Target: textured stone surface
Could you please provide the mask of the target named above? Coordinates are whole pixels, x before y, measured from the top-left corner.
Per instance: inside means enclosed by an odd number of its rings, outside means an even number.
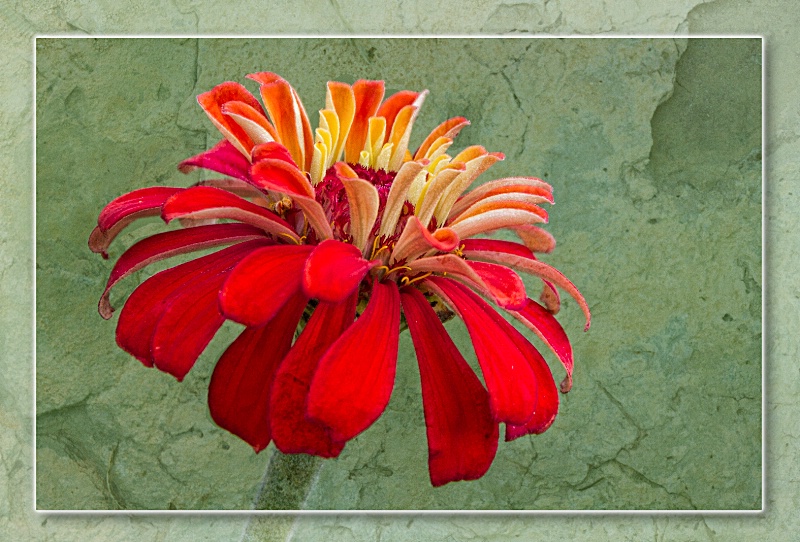
[[[791,2],[757,3],[740,0],[719,0],[688,13],[693,4],[622,2],[612,9],[603,4],[582,4],[577,9],[562,2],[520,4],[482,3],[476,8],[446,3],[443,11],[463,16],[458,32],[544,31],[549,32],[670,32],[675,31],[764,33],[768,39],[768,123],[767,248],[767,382],[767,513],[760,517],[599,517],[475,518],[304,518],[292,527],[290,539],[372,540],[377,539],[419,540],[598,539],[718,540],[789,539],[798,527],[794,511],[800,507],[797,464],[798,406],[797,343],[797,242],[793,232],[797,195],[792,184],[797,177],[798,135],[797,79],[800,63],[796,49],[795,4]],[[205,2],[141,3],[134,9],[120,3],[77,4],[53,1],[44,3],[8,2],[0,14],[7,77],[0,81],[4,98],[0,116],[4,145],[0,174],[2,194],[0,272],[3,278],[0,290],[2,313],[2,414],[0,492],[0,531],[21,540],[240,540],[247,518],[81,517],[34,516],[30,511],[31,466],[30,363],[31,218],[31,146],[28,134],[32,109],[31,93],[25,84],[31,73],[31,35],[44,32],[261,32],[267,31],[453,32],[452,18],[431,12],[426,4],[398,1],[372,14],[363,6],[328,6],[309,12],[290,4],[276,6],[271,12],[244,2],[227,8],[225,23]],[[627,177],[644,202],[657,188],[646,181],[657,176],[645,169],[644,174]],[[287,522],[268,519],[259,539],[275,539]],[[664,327],[667,338],[681,329]]]

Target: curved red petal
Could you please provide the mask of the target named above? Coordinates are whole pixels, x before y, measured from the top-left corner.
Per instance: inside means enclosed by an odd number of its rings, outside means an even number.
[[[181,172],[188,173],[197,168],[207,169],[213,171],[235,178],[245,181],[249,181],[249,173],[250,163],[247,157],[232,145],[227,139],[224,139],[209,150],[187,159],[181,162],[178,167]]]
[[[297,239],[297,235],[288,223],[273,212],[225,190],[209,186],[195,186],[176,194],[163,204],[161,216],[167,222],[180,218],[203,219],[207,218],[232,219],[247,223],[260,228],[269,233]]]
[[[302,171],[282,158],[263,158],[253,164],[250,170],[250,175],[254,184],[260,188],[280,192],[290,195],[297,195],[314,198],[314,189]]]
[[[111,317],[113,310],[109,302],[110,291],[113,286],[128,275],[154,262],[176,255],[220,245],[264,237],[264,233],[261,229],[245,224],[219,224],[201,226],[157,234],[138,242],[120,256],[113,268],[99,303],[99,312],[106,320]]]
[[[153,366],[153,358],[151,349],[153,337],[157,323],[168,306],[168,302],[172,295],[186,288],[191,288],[194,281],[201,280],[206,276],[221,272],[254,250],[264,246],[265,241],[255,240],[237,244],[208,255],[160,272],[151,277],[137,287],[129,297],[121,311],[116,330],[116,341],[121,348],[138,359],[146,366]]]
[[[574,362],[572,348],[566,333],[563,328],[553,315],[546,309],[533,300],[528,300],[527,306],[518,311],[510,311],[512,315],[537,334],[551,349],[556,355],[566,370],[567,376],[561,384],[561,391],[565,393],[569,391],[571,387]]]
[[[312,382],[308,398],[308,415],[329,427],[333,440],[347,441],[366,429],[382,414],[388,403],[394,383],[398,350],[400,314],[400,297],[396,282],[379,283],[375,281],[369,303],[364,312],[327,351],[320,361]]]
[[[320,359],[328,349],[354,321],[357,298],[355,294],[340,303],[319,303],[305,328],[281,364],[276,374],[270,398],[271,425],[272,437],[277,448],[284,453],[306,453],[324,457],[337,457],[346,443],[333,439],[328,429],[322,424],[306,417],[309,389]]]
[[[424,282],[446,301],[464,321],[470,334],[489,394],[492,413],[496,421],[514,424],[523,424],[530,420],[536,405],[537,389],[535,375],[524,355],[509,336],[508,329],[492,317],[498,313],[467,287],[453,280],[439,277],[430,277]]]
[[[186,189],[173,187],[150,187],[133,191],[116,198],[103,208],[98,217],[98,226],[91,232],[88,243],[91,250],[96,253],[100,253],[106,258],[108,257],[106,250],[115,237],[129,224],[135,220],[147,216],[158,216],[162,206],[171,196]]]
[[[300,290],[303,267],[314,247],[306,245],[278,245],[263,248],[254,252],[243,259],[229,275],[219,293],[219,304],[226,317],[248,326],[259,326],[267,324],[290,297]]]
[[[329,302],[338,302],[344,299],[357,289],[367,272],[380,262],[376,261],[371,262],[362,258],[361,251],[353,245],[335,240],[326,240],[316,246],[306,262],[303,272],[303,288],[308,296]]]
[[[266,120],[266,117],[260,104],[250,92],[242,85],[236,82],[229,81],[220,84],[208,91],[197,96],[197,100],[212,122],[230,142],[248,157],[254,144],[251,138],[241,126],[222,111],[222,107],[229,102],[243,102],[252,108]]]
[[[429,452],[429,471],[432,485],[437,487],[453,481],[477,479],[484,475],[492,463],[497,449],[499,433],[498,424],[492,419],[487,392],[462,356],[442,325],[438,317],[422,294],[414,288],[405,288],[401,295],[403,308],[416,352],[419,366]]]
[[[525,286],[522,280],[517,273],[507,267],[500,265],[476,261],[467,261],[466,263],[474,270],[489,288],[493,298],[498,305],[508,310],[518,310],[524,307],[527,302],[527,296]]]
[[[263,450],[271,441],[270,424],[270,393],[278,365],[290,349],[295,330],[307,304],[305,296],[297,294],[286,303],[266,326],[246,328],[227,349],[216,365],[209,384],[208,402],[211,415],[217,425],[238,436],[252,446],[257,453]]]
[[[289,164],[295,168],[298,168],[297,164],[295,163],[286,147],[274,141],[256,145],[252,151],[252,158],[253,162],[270,159],[279,159]]]
[[[462,252],[468,256],[475,252],[502,252],[532,259],[536,259],[532,251],[526,246],[522,244],[509,241],[489,239],[474,239],[466,239],[462,241]]]

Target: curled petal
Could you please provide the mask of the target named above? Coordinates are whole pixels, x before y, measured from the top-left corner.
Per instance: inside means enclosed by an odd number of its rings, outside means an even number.
[[[376,261],[372,262],[365,260],[360,252],[354,245],[330,239],[323,242],[316,246],[306,262],[302,272],[302,283],[305,293],[310,297],[329,302],[340,302],[356,291],[361,281],[369,270],[380,262]]]
[[[539,336],[542,340],[556,355],[566,370],[566,377],[560,386],[562,393],[566,393],[571,389],[573,368],[573,354],[571,345],[565,332],[554,316],[543,307],[534,301],[529,299],[525,307],[518,311],[509,311],[514,317]]]
[[[425,175],[423,168],[427,163],[423,161],[413,161],[404,163],[398,171],[392,184],[389,193],[383,215],[381,219],[381,228],[378,234],[382,236],[394,234],[410,186],[419,175]]]
[[[219,292],[219,303],[225,316],[237,322],[250,326],[261,326],[270,321],[291,296],[300,290],[302,271],[313,247],[305,245],[278,245],[263,248],[254,252],[240,262],[230,274]]]
[[[267,241],[254,240],[243,242],[202,257],[160,272],[148,279],[136,288],[130,296],[121,311],[116,331],[117,344],[124,350],[134,356],[146,366],[153,367],[152,341],[156,326],[163,313],[167,310],[172,295],[187,289],[191,292],[194,281],[202,281],[205,277],[224,272],[254,250],[264,246]]]
[[[501,250],[499,246],[495,247],[499,250],[480,250],[464,251],[465,255],[473,259],[495,262],[505,265],[517,270],[529,273],[557,286],[569,293],[575,300],[584,313],[586,320],[585,330],[589,329],[591,322],[591,314],[587,303],[577,287],[558,270],[538,260]]]
[[[228,141],[246,157],[250,157],[250,152],[254,144],[247,131],[231,118],[224,114],[222,109],[227,102],[239,102],[248,106],[256,113],[264,116],[263,110],[258,102],[246,88],[238,83],[229,81],[219,84],[210,91],[200,94],[197,98],[198,102],[214,125],[218,128]]]
[[[412,105],[421,94],[417,92],[404,90],[394,94],[386,99],[380,106],[377,111],[377,116],[386,118],[386,135],[390,134],[396,117],[404,107]]]
[[[543,210],[539,209],[535,212],[528,208],[503,208],[491,209],[471,217],[461,220],[456,224],[449,225],[463,239],[484,233],[504,228],[546,221],[541,214]]]
[[[250,104],[240,101],[230,101],[222,105],[221,109],[222,113],[231,118],[243,129],[255,145],[273,141],[277,138],[277,134],[274,128],[269,122],[260,106],[254,107]]]
[[[385,92],[383,81],[376,81],[358,80],[352,86],[356,104],[355,116],[347,140],[345,148],[345,158],[350,163],[355,163],[364,147],[367,137],[367,131],[369,123],[369,119],[375,115]]]
[[[543,200],[553,204],[552,186],[537,178],[527,177],[513,177],[511,178],[499,179],[485,183],[459,198],[449,214],[451,218],[460,214],[468,208],[480,200],[500,194],[517,193],[521,193],[538,196]]]
[[[429,287],[447,303],[464,321],[470,334],[489,394],[491,411],[495,421],[521,426],[530,420],[535,410],[537,398],[537,384],[535,375],[524,355],[509,335],[510,324],[503,325],[494,316],[496,312],[468,288],[450,279],[438,277],[430,277],[422,283]]]
[[[417,202],[415,213],[423,224],[427,227],[442,196],[450,185],[462,175],[465,170],[464,163],[455,163],[440,171],[428,182],[427,187]]]
[[[511,310],[523,309],[527,301],[524,284],[519,276],[511,270],[503,266],[496,265],[488,267],[482,265],[478,262],[468,262],[453,254],[447,254],[418,259],[407,264],[410,269],[409,275],[430,272],[454,277],[476,289],[502,307]]]
[[[181,172],[188,173],[196,168],[200,168],[209,170],[238,179],[245,181],[249,181],[249,174],[250,162],[247,155],[243,154],[227,140],[223,139],[219,143],[209,150],[203,152],[180,163],[178,167]]]
[[[451,226],[455,225],[470,218],[477,217],[496,211],[507,211],[520,210],[525,211],[538,217],[537,222],[546,222],[548,218],[547,212],[534,203],[517,199],[511,195],[513,199],[506,199],[509,195],[500,195],[480,201],[452,220]]]
[[[345,145],[345,141],[351,128],[356,111],[356,100],[353,88],[349,85],[337,82],[328,82],[327,86],[326,103],[326,109],[335,112],[339,122],[339,132],[335,140],[330,151],[334,161],[338,159]]]
[[[343,184],[347,195],[350,210],[351,226],[351,233],[354,245],[364,251],[366,250],[370,235],[376,220],[379,207],[379,193],[373,184],[364,180],[340,174],[339,178]],[[340,161],[334,166],[338,172],[346,168],[350,173],[355,174],[350,167]]]
[[[253,162],[259,162],[265,160],[279,159],[285,162],[296,169],[297,167],[290,154],[284,146],[276,142],[267,142],[255,146],[252,151],[252,158]]]
[[[139,218],[159,215],[162,205],[172,196],[186,189],[171,187],[151,187],[133,191],[111,201],[100,213],[98,219],[98,225],[92,232],[89,239],[89,248],[96,253],[101,253],[104,257],[108,257],[106,251],[111,242],[127,225]]]
[[[447,138],[451,140],[455,138],[462,128],[471,124],[465,117],[454,117],[445,121],[435,128],[426,138],[414,154],[414,159],[427,158],[427,154],[435,141],[441,137]]]
[[[247,77],[259,83],[262,98],[278,134],[278,141],[288,149],[296,163],[302,166],[304,172],[310,168],[313,152],[313,136],[305,110],[297,94],[290,84],[278,75],[268,72],[261,72],[248,75]]]
[[[292,348],[283,360],[276,374],[270,397],[271,429],[276,448],[285,453],[304,453],[327,457],[337,457],[345,445],[344,441],[335,440],[326,426],[306,416],[309,390],[320,360],[333,343],[344,333],[354,321],[357,293],[340,303],[320,302],[313,314]]]
[[[141,240],[125,252],[117,261],[111,273],[99,303],[99,312],[103,318],[108,319],[112,316],[113,309],[109,301],[110,290],[118,282],[132,273],[154,262],[176,255],[220,245],[244,241],[251,239],[264,238],[264,231],[246,224],[221,224],[202,226],[161,233]]]
[[[444,223],[450,215],[453,206],[461,195],[473,182],[479,176],[495,163],[504,159],[504,155],[500,153],[488,153],[481,147],[476,146],[467,149],[453,158],[453,162],[465,162],[466,170],[453,181],[449,185],[439,201],[435,213],[438,223]]]
[[[315,193],[314,188],[304,174],[295,166],[282,159],[274,158],[267,158],[255,162],[251,168],[250,174],[254,183],[261,188],[293,195],[297,195],[314,198]]]
[[[424,226],[416,216],[410,216],[407,223],[392,252],[392,261],[406,260],[410,261],[422,254],[432,249],[442,252],[448,252],[453,250],[458,246],[460,239],[451,228],[440,228],[432,233]]]
[[[210,218],[222,218],[236,220],[250,224],[276,236],[282,235],[294,240],[300,240],[288,223],[274,213],[225,190],[208,186],[196,186],[185,190],[176,194],[164,203],[161,210],[162,219],[169,222],[177,218],[203,219]]]
[[[487,392],[460,353],[442,325],[438,317],[422,294],[414,288],[405,288],[401,295],[403,309],[415,349],[419,366],[429,454],[429,472],[432,485],[437,487],[453,481],[478,479],[484,475],[490,466],[496,453],[499,433],[497,423],[492,419]]]
[[[306,306],[307,300],[303,295],[294,295],[265,327],[247,327],[224,353],[216,365],[209,384],[208,402],[211,416],[218,425],[243,439],[258,452],[266,448],[271,439],[270,426],[270,393],[278,365],[290,349],[295,330]]]
[[[327,351],[321,359],[312,381],[308,398],[308,415],[326,425],[335,441],[347,441],[365,430],[380,416],[388,403],[394,383],[398,350],[400,315],[400,298],[397,286],[394,282],[380,283],[376,281],[373,286],[370,300],[364,312]]]
[[[550,233],[543,229],[532,225],[519,225],[511,228],[516,234],[531,251],[538,253],[549,253],[553,251],[556,245],[555,239]]]

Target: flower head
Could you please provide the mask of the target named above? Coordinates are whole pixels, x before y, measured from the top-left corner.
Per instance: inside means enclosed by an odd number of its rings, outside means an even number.
[[[266,72],[248,76],[259,84],[263,105],[240,84],[226,81],[197,99],[224,139],[210,150],[180,163],[182,172],[201,167],[224,175],[188,188],[153,187],[136,190],[112,201],[100,214],[89,247],[105,256],[110,242],[127,224],[142,216],[159,215],[168,223],[178,218],[184,227],[145,238],[123,253],[114,266],[99,305],[100,314],[110,319],[109,291],[122,278],[155,261],[178,254],[216,247],[227,247],[155,274],[132,292],[118,318],[117,344],[144,363],[183,379],[226,318],[247,326],[218,360],[208,388],[212,419],[260,451],[271,441],[283,452],[336,457],[347,442],[371,425],[384,411],[394,386],[399,334],[403,320],[410,330],[419,365],[429,449],[429,471],[433,485],[478,478],[487,471],[496,453],[500,422],[506,424],[505,440],[546,431],[558,411],[558,395],[551,371],[535,347],[497,312],[493,304],[523,323],[551,348],[567,371],[560,391],[570,389],[573,361],[570,343],[554,316],[560,303],[557,286],[574,297],[590,322],[588,306],[574,285],[560,272],[536,258],[533,252],[551,252],[554,238],[536,225],[548,221],[541,203],[553,203],[551,186],[536,177],[511,177],[487,182],[468,192],[475,179],[504,156],[475,145],[450,156],[449,147],[468,120],[457,116],[438,125],[413,153],[408,149],[412,126],[427,92],[401,91],[385,99],[383,81],[328,82],[325,108],[319,112],[319,127],[313,132],[299,95],[282,77]],[[469,331],[485,384],[479,380],[444,329],[440,316],[449,311],[461,317]],[[529,298],[518,271],[540,278],[544,289],[538,302]],[[515,231],[521,243],[476,237],[505,228]]]

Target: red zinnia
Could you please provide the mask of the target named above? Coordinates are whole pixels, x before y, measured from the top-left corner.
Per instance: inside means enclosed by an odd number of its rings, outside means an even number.
[[[412,155],[407,148],[412,125],[427,92],[402,91],[384,100],[383,81],[329,82],[325,109],[320,112],[320,127],[313,132],[297,93],[285,80],[269,72],[248,76],[259,83],[265,109],[241,84],[227,81],[197,99],[225,138],[212,149],[183,162],[179,169],[205,168],[227,176],[188,188],[150,187],[118,197],[102,211],[90,239],[91,249],[104,255],[111,241],[128,223],[142,216],[160,215],[166,223],[178,218],[186,227],[145,238],[118,259],[99,304],[100,314],[110,319],[109,291],[119,280],[150,263],[178,254],[225,245],[230,246],[155,274],[134,291],[121,311],[117,328],[117,344],[142,362],[183,379],[226,318],[247,326],[217,362],[209,387],[209,408],[214,421],[261,451],[272,440],[281,452],[336,457],[347,442],[371,425],[384,412],[393,388],[401,318],[407,323],[418,357],[429,448],[429,471],[433,485],[479,478],[488,470],[496,452],[500,423],[506,423],[506,440],[547,430],[557,413],[558,395],[551,372],[539,352],[485,300],[495,303],[534,332],[553,350],[566,369],[562,392],[570,388],[573,361],[570,343],[554,316],[560,306],[556,285],[575,297],[589,321],[589,310],[581,294],[560,272],[537,259],[532,252],[551,252],[556,242],[535,224],[547,222],[547,214],[538,204],[552,201],[552,187],[538,178],[514,177],[488,182],[465,194],[472,181],[503,156],[473,145],[452,157],[445,153],[468,120],[458,116],[440,124]],[[448,335],[433,307],[442,303],[465,321],[483,374],[485,388]],[[542,303],[529,299],[517,271],[533,274],[543,281]],[[523,243],[473,237],[504,228],[514,230]],[[307,323],[294,343],[293,335],[307,313]]]

